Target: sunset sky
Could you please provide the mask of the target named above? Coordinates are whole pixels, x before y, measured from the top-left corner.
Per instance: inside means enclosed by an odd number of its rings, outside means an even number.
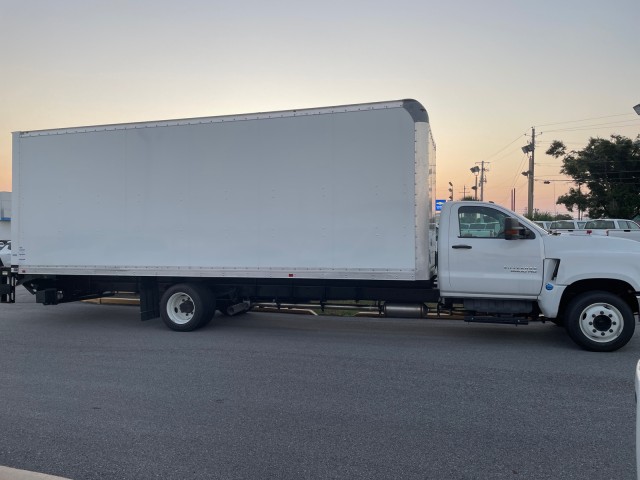
[[[640,118],[631,108],[640,102],[640,0],[442,1],[325,0],[321,2],[279,0],[263,1],[69,0],[0,0],[0,191],[11,191],[11,131],[266,111],[413,98],[427,107],[437,147],[437,198],[448,198],[448,181],[453,182],[456,200],[475,183],[470,168],[480,161],[489,162],[485,198],[510,207],[510,189],[517,188],[516,211],[523,212],[527,203],[526,178],[520,173],[529,167],[520,147],[528,143],[532,125],[537,131],[535,206],[539,210],[565,212],[552,200],[570,188],[559,173],[560,161],[543,154],[552,140],[563,140],[570,148],[581,149],[590,138],[619,134],[634,138],[640,133]]]

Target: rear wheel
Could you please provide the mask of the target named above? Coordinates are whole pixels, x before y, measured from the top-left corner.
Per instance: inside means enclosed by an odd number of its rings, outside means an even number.
[[[202,285],[196,284],[179,284],[173,286],[166,290],[161,300],[161,316],[164,323],[173,330],[180,331],[191,331],[205,325],[211,318],[215,311],[215,302],[208,288]]]
[[[564,319],[565,326],[570,337],[579,345],[587,350],[594,351],[614,351],[625,345],[632,338],[635,328],[635,321],[633,313],[628,304],[618,296],[604,291],[585,292],[577,296],[569,303]]]

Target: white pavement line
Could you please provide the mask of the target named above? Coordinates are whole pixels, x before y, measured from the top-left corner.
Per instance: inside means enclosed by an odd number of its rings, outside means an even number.
[[[20,470],[8,467],[0,466],[0,480],[71,480],[66,478],[62,477],[45,474],[44,473],[32,472],[24,470]]]

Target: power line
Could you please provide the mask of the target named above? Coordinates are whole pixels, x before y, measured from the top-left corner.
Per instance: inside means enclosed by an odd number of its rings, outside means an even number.
[[[597,117],[593,117],[584,119],[577,120],[573,120],[561,122],[542,124],[536,125],[539,127],[558,125],[572,123],[586,122],[587,121],[596,120],[605,118],[609,118],[625,116],[633,116],[629,112],[624,114],[617,114]]]
[[[637,127],[640,126],[640,123],[636,121],[635,123],[626,124],[610,123],[589,125],[577,127],[571,127],[567,128],[559,129],[546,130],[545,133],[556,132],[567,132],[576,131],[591,130],[597,128],[603,128],[607,127],[616,128]]]
[[[560,122],[556,122],[536,125],[537,127],[576,124],[597,120],[621,117],[629,117],[624,119],[607,122],[584,125],[567,126],[566,128],[557,128],[538,133],[538,137],[544,133],[581,131],[607,127],[616,128],[638,127],[638,121],[629,124],[632,114],[628,113],[607,115]],[[522,158],[518,168],[511,183],[513,188],[520,191],[519,173],[522,169],[524,163],[529,157],[525,154]],[[487,160],[495,157],[506,150],[523,136],[527,136],[526,130],[525,132],[491,155],[485,158]],[[513,152],[511,151],[494,160],[497,161],[510,156]],[[560,165],[552,164],[538,164],[534,162],[535,165],[560,167]],[[569,142],[564,145],[572,144],[581,145],[581,142]],[[630,174],[635,174],[635,171],[627,171],[621,173]],[[552,142],[543,141],[538,143],[551,144]],[[571,180],[553,180],[556,181],[571,182]],[[532,138],[533,148],[535,148],[535,142],[534,138]],[[566,177],[566,175],[554,175],[558,177]]]
[[[521,137],[526,135],[526,132],[517,137],[512,141],[504,147],[499,150],[493,154],[485,158],[485,161],[497,155],[506,149],[517,141],[520,140]]]
[[[493,160],[495,162],[499,161],[505,158],[512,156],[514,152],[516,152],[521,149],[519,148],[514,149],[510,150],[503,155]]]
[[[512,183],[512,188],[516,186],[517,181],[520,177],[518,176],[518,172],[520,172],[523,167],[525,160],[528,160],[528,156],[525,154],[523,154],[522,159],[515,175]]]
[[[563,140],[562,143],[566,145],[585,145],[585,142],[581,141],[582,142],[568,142]],[[539,141],[538,144],[541,144],[550,145],[554,143],[553,141]]]

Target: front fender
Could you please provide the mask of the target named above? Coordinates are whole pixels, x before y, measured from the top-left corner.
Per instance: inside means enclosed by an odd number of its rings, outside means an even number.
[[[538,305],[544,317],[554,319],[552,318],[557,318],[563,294],[567,287],[564,285],[556,285],[549,281],[544,287],[538,299]]]

